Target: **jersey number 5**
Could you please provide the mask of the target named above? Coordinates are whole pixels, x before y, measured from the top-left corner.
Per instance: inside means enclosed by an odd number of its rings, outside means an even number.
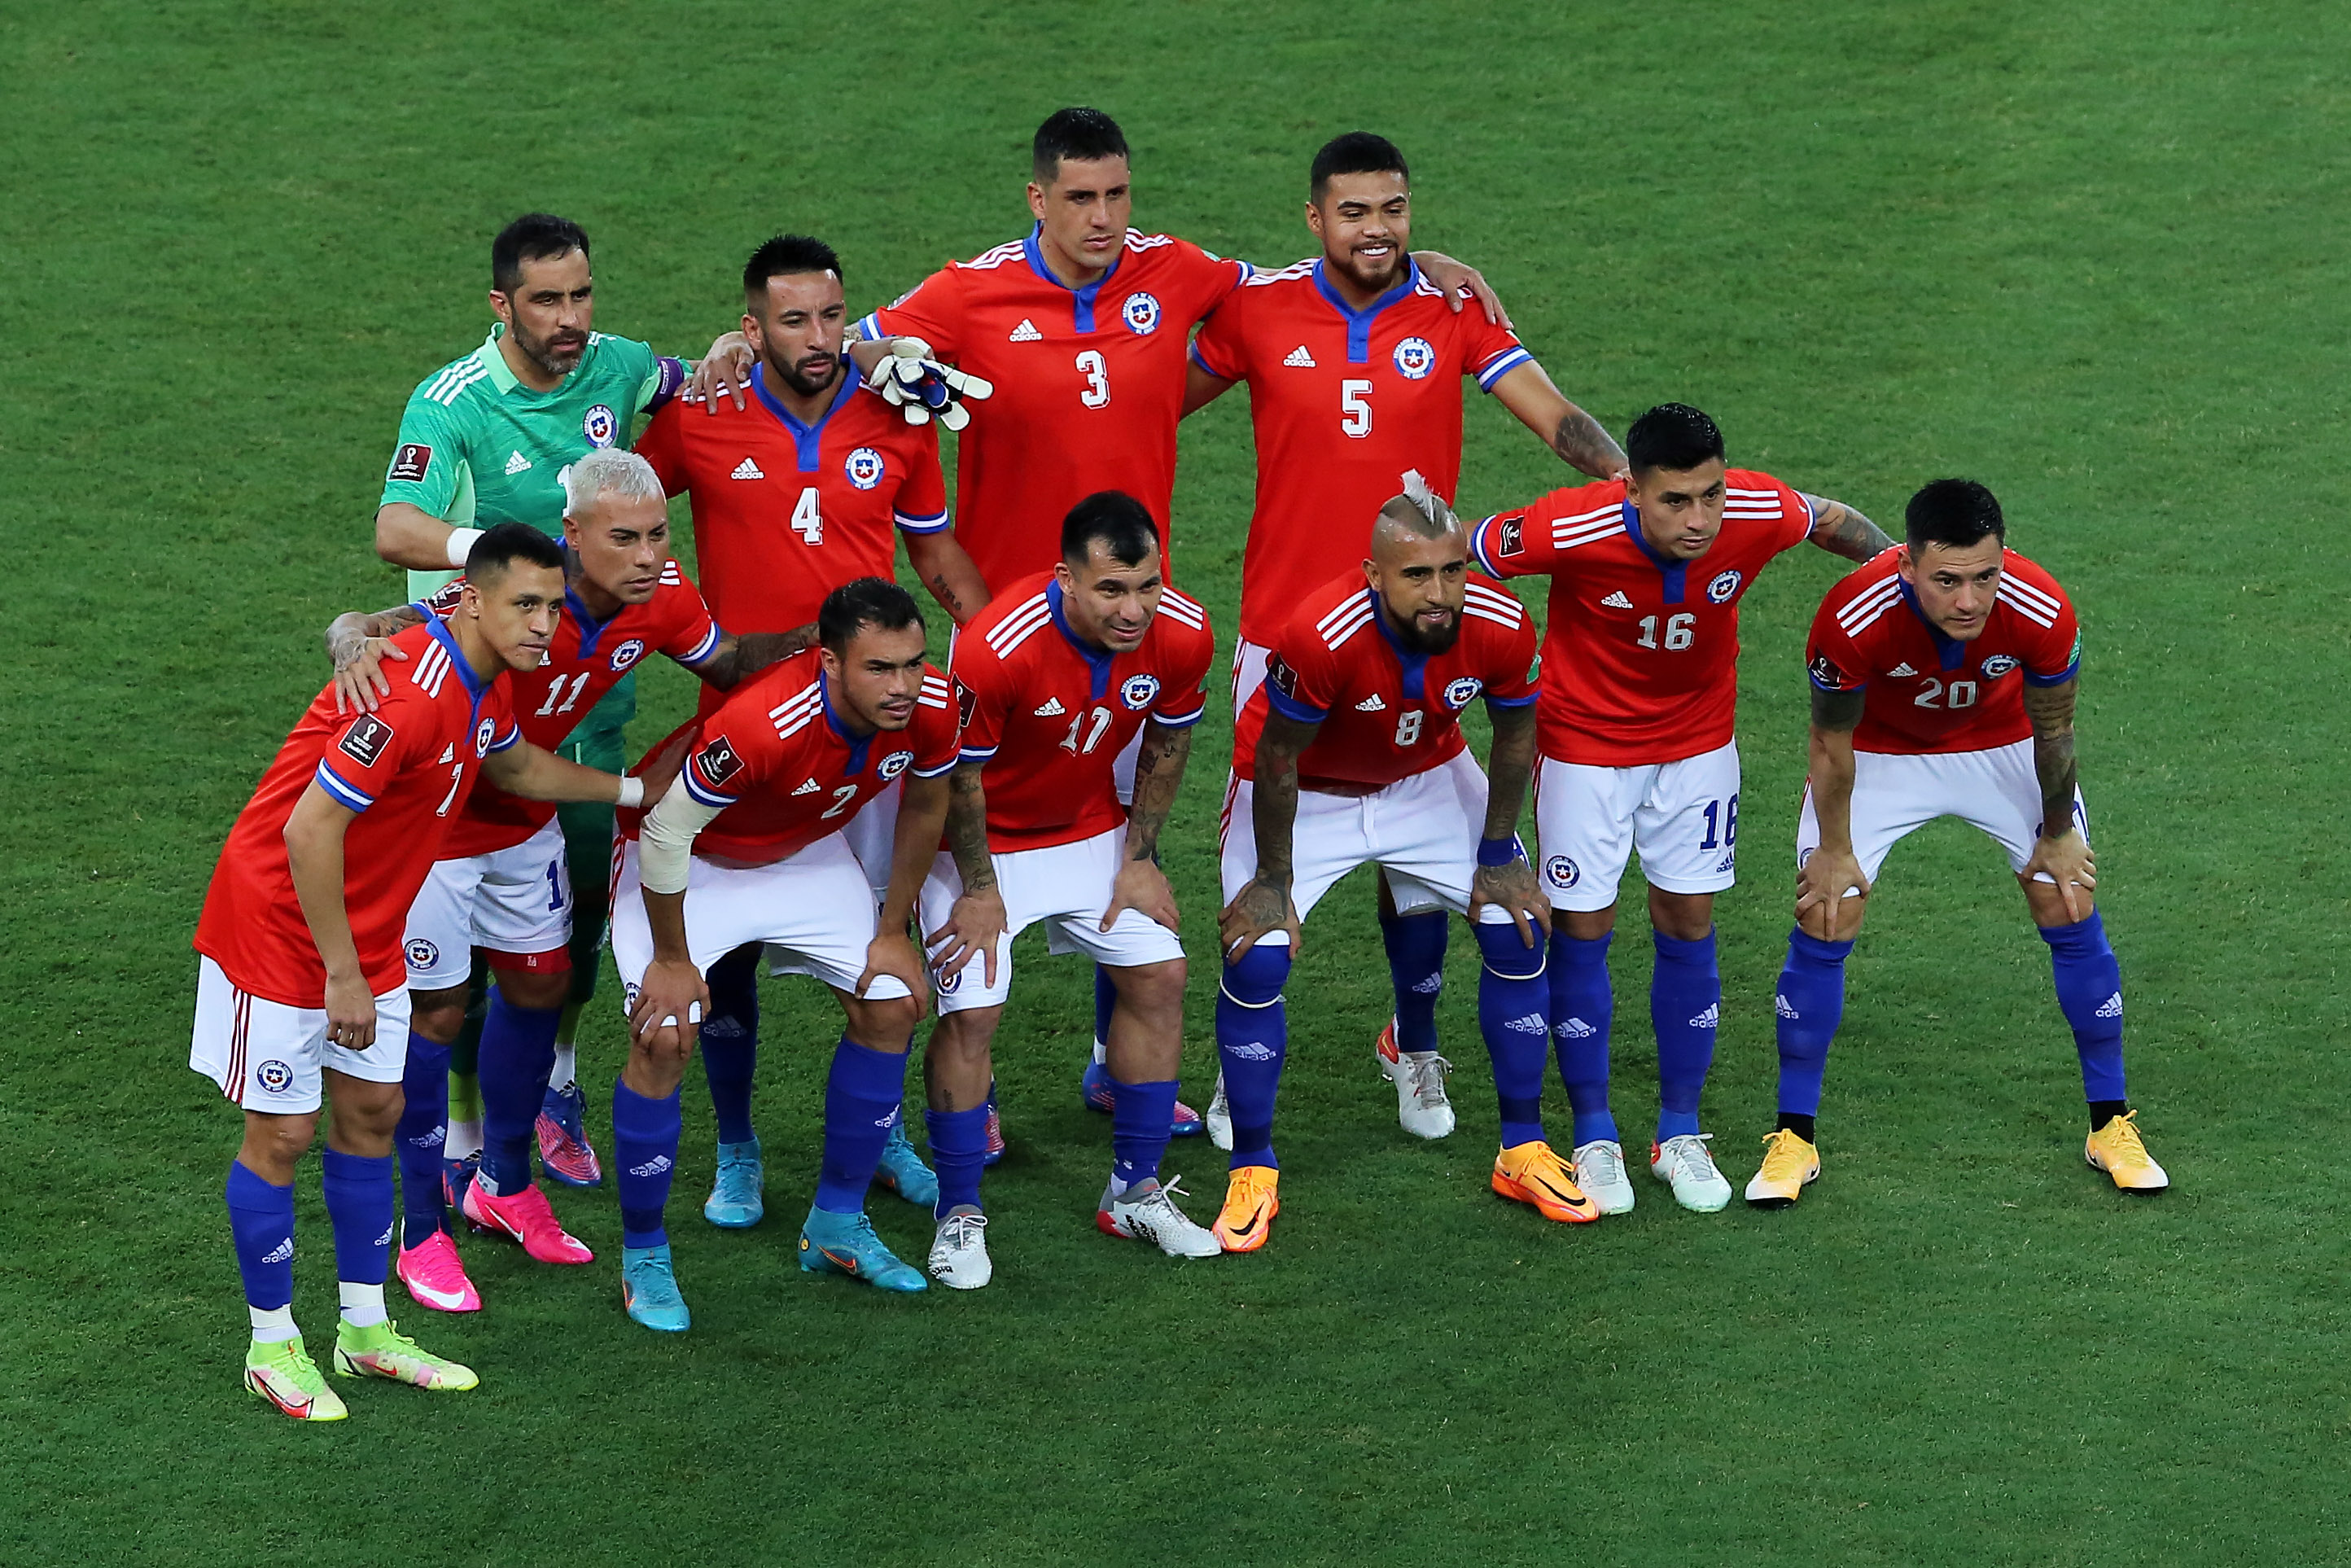
[[[1106,360],[1099,350],[1088,350],[1076,355],[1075,366],[1087,379],[1087,385],[1081,394],[1081,404],[1088,409],[1100,409],[1107,405],[1111,399]]]
[[[1368,396],[1375,385],[1371,380],[1349,378],[1342,381],[1342,430],[1347,436],[1356,438],[1367,437],[1372,431],[1373,416]]]
[[[818,487],[811,486],[803,488],[791,514],[789,526],[810,547],[820,547],[822,543],[823,520],[820,514]]]

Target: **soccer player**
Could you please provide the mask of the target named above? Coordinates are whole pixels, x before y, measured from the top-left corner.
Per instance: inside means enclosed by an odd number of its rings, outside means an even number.
[[[1404,473],[1416,471],[1440,497],[1455,498],[1461,463],[1464,379],[1474,379],[1566,462],[1597,479],[1622,476],[1625,457],[1602,425],[1563,396],[1509,327],[1456,308],[1408,255],[1412,211],[1408,171],[1401,152],[1384,137],[1354,131],[1330,141],[1313,157],[1304,218],[1322,254],[1278,271],[1255,273],[1214,311],[1192,347],[1186,413],[1246,382],[1257,453],[1256,497],[1243,566],[1240,636],[1233,655],[1233,701],[1238,716],[1262,680],[1269,645],[1300,603],[1338,574],[1355,575],[1362,544],[1346,528],[1301,527],[1303,518],[1372,517],[1397,490]],[[1379,894],[1380,928],[1395,987],[1395,1012],[1374,1043],[1381,1068],[1397,1088],[1401,1124],[1421,1136],[1443,1137],[1454,1125],[1434,1026],[1446,949],[1446,912],[1399,915],[1384,870]],[[1229,1148],[1231,1125],[1218,1101],[1208,1111],[1210,1134]]]
[[[2074,610],[2061,586],[2038,564],[2005,548],[2005,520],[1992,492],[1973,481],[1943,478],[1920,488],[1906,508],[1906,539],[1833,588],[1814,618],[1807,654],[1813,695],[1808,786],[1799,828],[1797,920],[1775,998],[1779,1056],[1778,1126],[1745,1197],[1759,1207],[1791,1205],[1821,1170],[1814,1124],[1828,1051],[1843,1012],[1844,960],[1863,925],[1866,899],[1890,848],[1917,827],[1946,814],[1976,825],[2005,850],[2034,924],[2050,950],[2059,1006],[2073,1030],[2090,1116],[2085,1159],[2128,1194],[2161,1192],[2168,1176],[2147,1152],[2126,1099],[2122,1048],[2123,1004],[2119,969],[2095,904],[2095,869],[2077,780],[2074,726],[2081,644]]]
[[[528,1146],[555,1055],[555,1031],[569,987],[572,891],[554,809],[489,788],[474,791],[408,915],[404,939],[413,1013],[404,1111],[399,1131],[404,1199],[403,1242],[395,1270],[419,1303],[441,1311],[478,1311],[481,1302],[448,1232],[441,1172],[449,1049],[464,1023],[472,955],[480,949],[495,976],[479,1048],[486,1138],[480,1173],[457,1199],[469,1220],[518,1241],[534,1260],[584,1264],[593,1253],[566,1232],[531,1178]],[[535,745],[551,746],[649,652],[661,652],[721,691],[798,646],[777,635],[737,638],[719,631],[695,589],[669,557],[669,525],[663,484],[640,455],[599,448],[565,469],[567,592],[545,661],[510,683],[522,735]],[[341,693],[354,707],[371,708],[390,684],[374,654],[383,639],[433,613],[450,616],[463,601],[462,579],[417,605],[340,618],[329,631]]]
[[[409,596],[419,600],[444,584],[464,562],[479,528],[511,519],[559,538],[564,497],[557,478],[565,465],[595,448],[625,445],[637,415],[657,410],[689,384],[729,387],[739,401],[748,350],[733,333],[718,338],[699,367],[660,355],[642,342],[595,332],[589,238],[576,223],[532,213],[508,225],[492,243],[489,303],[496,320],[484,343],[421,382],[405,406],[375,522],[375,549],[383,560],[410,569]],[[590,803],[561,811],[569,876],[576,891],[570,996],[559,1033],[558,1082],[550,1084],[538,1133],[550,1176],[587,1186],[593,1165],[571,1067],[578,1019],[594,987],[614,821],[610,809]],[[624,678],[591,710],[581,710],[563,751],[574,760],[617,773],[624,759],[623,728],[634,706],[634,682]],[[448,1129],[453,1191],[461,1191],[480,1145],[481,1122],[473,1085],[474,1045],[470,1031],[455,1051],[462,1113]]]
[[[986,587],[950,528],[935,430],[911,423],[849,371],[842,350],[847,314],[838,257],[821,240],[786,234],[761,244],[745,266],[743,331],[758,354],[747,407],[720,397],[676,400],[655,415],[637,444],[672,494],[690,495],[698,571],[722,623],[738,632],[782,635],[796,646],[814,643],[817,612],[830,591],[857,579],[893,577],[895,537],[903,536],[914,570],[958,625],[986,603]],[[726,1228],[757,1225],[764,1214],[764,1163],[750,1113],[758,1029],[758,947],[746,946],[717,960],[706,977],[713,1001],[698,1037],[717,1125],[718,1157],[705,1218]],[[849,821],[843,832],[880,900],[889,880],[899,786],[894,781]],[[926,1207],[936,1193],[901,1123],[893,1128],[878,1179]],[[705,687],[701,709],[706,716],[721,700],[717,688]]]
[[[1176,1207],[1177,1184],[1158,1177],[1175,1114],[1186,967],[1174,899],[1155,855],[1205,704],[1202,684],[1213,654],[1213,633],[1201,606],[1165,585],[1154,517],[1137,498],[1114,490],[1083,498],[1063,520],[1061,559],[1052,572],[1015,580],[958,637],[953,666],[966,731],[953,780],[947,841],[922,890],[922,915],[942,1012],[926,1051],[927,1126],[940,1185],[930,1273],[953,1289],[979,1289],[992,1277],[979,1191],[991,1082],[990,1044],[1011,986],[1010,941],[1031,924],[1047,923],[1051,952],[1084,952],[1110,975],[1116,997],[1106,1033],[1108,1074],[1113,1089],[1112,1170],[1095,1217],[1104,1233],[1154,1242],[1168,1256],[1213,1257],[1219,1243]],[[1122,805],[1113,775],[1113,758],[1140,734],[1131,808]]]
[[[902,1108],[906,1053],[928,994],[920,955],[907,934],[919,884],[941,838],[958,729],[946,676],[925,664],[924,621],[911,596],[893,583],[868,577],[832,591],[819,611],[820,648],[789,657],[745,686],[699,726],[698,744],[679,778],[622,852],[615,886],[614,956],[631,1002],[632,1051],[612,1099],[623,1237],[623,1300],[631,1318],[653,1330],[684,1332],[691,1321],[675,1280],[663,1214],[680,1136],[678,1091],[695,1028],[710,1000],[703,977],[715,960],[747,944],[771,944],[833,989],[847,1019],[829,1072],[821,1172],[798,1248],[802,1270],[842,1272],[891,1291],[923,1291],[926,1281],[883,1246],[863,1212],[863,1198]],[[839,831],[884,785],[910,774],[895,831],[893,870],[878,915],[864,873]]]
[[[340,1376],[381,1376],[430,1389],[473,1388],[473,1371],[421,1349],[388,1319],[382,1295],[393,1225],[392,1134],[400,1116],[410,1015],[400,943],[403,918],[477,776],[534,799],[637,801],[643,783],[572,765],[521,740],[503,674],[535,666],[547,650],[563,589],[561,553],[549,538],[520,525],[486,529],[468,554],[466,587],[452,617],[408,629],[393,640],[407,662],[374,711],[343,716],[333,685],[320,692],[286,741],[225,840],[193,939],[200,964],[190,1062],[244,1111],[244,1141],[227,1176],[225,1199],[251,1323],[246,1385],[296,1419],[340,1419],[348,1412],[307,1352],[291,1314],[296,1165],[313,1139],[322,1099],[329,1109],[323,1188],[336,1249],[341,1308],[333,1361]]]
[[[1726,468],[1723,438],[1710,417],[1687,405],[1666,403],[1643,413],[1627,431],[1629,479],[1559,490],[1529,506],[1488,517],[1472,535],[1473,556],[1496,577],[1551,576],[1538,722],[1537,822],[1545,887],[1555,911],[1549,966],[1554,1043],[1574,1115],[1575,1181],[1604,1215],[1629,1211],[1635,1200],[1608,1099],[1608,1047],[1614,1006],[1606,961],[1621,877],[1635,851],[1646,883],[1656,957],[1650,1010],[1657,1044],[1661,1104],[1649,1166],[1685,1207],[1713,1213],[1731,1196],[1700,1131],[1698,1106],[1719,1024],[1719,986],[1712,917],[1713,896],[1734,883],[1740,769],[1734,736],[1740,599],[1771,559],[1804,540],[1852,560],[1865,560],[1889,542],[1870,520],[1844,503],[1799,492],[1764,473]]]
[[[1491,580],[1471,573],[1462,524],[1414,472],[1404,492],[1378,508],[1367,559],[1311,591],[1271,634],[1266,677],[1238,721],[1222,848],[1224,961],[1216,1029],[1234,1128],[1228,1190],[1215,1233],[1228,1252],[1260,1249],[1280,1207],[1271,1122],[1289,1040],[1282,998],[1304,917],[1339,879],[1367,861],[1385,869],[1405,909],[1434,904],[1472,919],[1484,959],[1478,1005],[1500,1101],[1501,1147],[1489,1181],[1494,1191],[1565,1223],[1599,1216],[1545,1139],[1540,1108],[1549,1032],[1544,948],[1551,910],[1518,841],[1515,827],[1535,759],[1536,632],[1522,605]],[[1468,755],[1458,715],[1482,695],[1494,727],[1489,778]]]
[[[1026,197],[1035,223],[1029,235],[936,272],[897,302],[863,319],[852,354],[870,371],[884,351],[884,340],[902,334],[993,384],[993,395],[958,440],[957,534],[994,594],[1016,580],[1052,570],[1059,555],[1057,523],[1085,495],[1113,487],[1137,497],[1154,519],[1164,568],[1173,570],[1167,536],[1180,423],[1186,397],[1190,333],[1252,272],[1247,263],[1217,257],[1187,241],[1133,229],[1129,147],[1117,123],[1094,108],[1062,108],[1036,131]],[[1494,320],[1502,310],[1479,275],[1446,256],[1426,252],[1415,259],[1453,310],[1468,291]],[[1102,1036],[1113,994],[1108,977],[1096,976],[1095,1055],[1083,1078],[1082,1097],[1094,1110],[1113,1111]],[[1179,1106],[1178,1127],[1186,1134],[1202,1129],[1198,1113]],[[1133,755],[1118,758],[1121,794],[1129,793]]]

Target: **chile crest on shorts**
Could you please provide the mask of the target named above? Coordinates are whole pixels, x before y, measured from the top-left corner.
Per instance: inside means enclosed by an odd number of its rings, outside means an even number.
[[[256,1070],[256,1080],[265,1090],[272,1093],[283,1093],[293,1082],[293,1072],[289,1064],[280,1060],[271,1059],[260,1062]]]
[[[1150,292],[1137,292],[1127,297],[1121,308],[1121,317],[1125,325],[1138,336],[1149,336],[1157,329],[1161,317],[1161,304]]]
[[[411,937],[405,945],[404,955],[410,968],[428,971],[437,965],[440,955],[436,944],[422,937]]]
[[[1130,676],[1122,684],[1121,699],[1129,710],[1140,710],[1147,706],[1160,691],[1160,683],[1155,675],[1145,673]]]
[[[1575,862],[1564,855],[1552,855],[1546,861],[1544,870],[1547,877],[1554,883],[1562,888],[1573,888],[1580,879],[1580,870]]]

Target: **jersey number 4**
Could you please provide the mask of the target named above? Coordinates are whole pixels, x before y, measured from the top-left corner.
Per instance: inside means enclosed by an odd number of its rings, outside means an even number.
[[[800,536],[809,547],[820,547],[822,543],[823,520],[820,514],[818,487],[811,486],[803,488],[793,509],[789,522],[790,528]]]

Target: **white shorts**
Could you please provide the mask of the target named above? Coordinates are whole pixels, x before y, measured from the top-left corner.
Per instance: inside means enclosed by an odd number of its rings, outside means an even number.
[[[1540,757],[1533,784],[1544,887],[1556,909],[1591,913],[1614,906],[1629,856],[1637,852],[1646,881],[1668,894],[1715,894],[1734,885],[1740,780],[1739,758],[1735,741],[1708,753],[1667,763],[1616,768],[1573,764]]]
[[[894,852],[895,827],[904,790],[904,779],[894,779],[869,801],[841,829],[841,836],[863,871],[878,908],[887,892]]]
[[[568,968],[573,898],[559,822],[551,820],[521,843],[480,854],[435,862],[407,915],[404,942],[410,989],[431,991],[464,986],[468,980],[475,946],[520,957],[562,957],[556,962],[521,966],[536,969]]]
[[[778,862],[749,868],[721,867],[695,855],[691,861],[684,905],[690,957],[699,972],[746,943],[765,943],[780,951],[791,972],[810,975],[838,989],[853,992],[866,967],[868,949],[877,931],[877,912],[862,869],[838,831]],[[650,929],[643,898],[637,841],[624,843],[610,916],[611,949],[624,988],[624,1008],[632,1009],[653,953]],[[900,980],[879,975],[864,994],[867,1000],[887,999],[909,995]]]
[[[1048,949],[1052,954],[1081,953],[1109,967],[1134,967],[1183,958],[1184,951],[1177,935],[1134,909],[1123,909],[1108,933],[1099,928],[1123,855],[1126,834],[1123,826],[1084,841],[1043,848],[999,852],[991,856],[1007,915],[1007,929],[997,945],[995,985],[987,985],[984,958],[976,957],[953,977],[934,976],[940,1013],[1002,1006],[1011,985],[1011,941],[1030,925],[1048,922]],[[939,854],[920,894],[920,918],[925,934],[943,926],[964,886],[951,854]]]
[[[1852,842],[1864,875],[1874,883],[1892,847],[1908,833],[1942,816],[1956,817],[1980,829],[2003,847],[2012,871],[2021,874],[2042,831],[2043,800],[2030,739],[1987,750],[1915,755],[1855,752],[1855,779],[1849,811]],[[1800,869],[1821,841],[1809,785],[1800,812],[1797,861]],[[2077,787],[2074,805],[2074,822],[2087,841],[2086,811]]]
[[[1237,720],[1251,696],[1264,682],[1270,649],[1244,639],[1236,642],[1231,669],[1231,680],[1233,712]]]
[[[326,1009],[296,1008],[238,991],[213,958],[201,956],[190,1061],[191,1068],[211,1079],[229,1100],[247,1110],[277,1114],[316,1113],[322,1104],[323,1071],[329,1070],[371,1082],[398,1082],[403,1078],[412,1005],[404,985],[376,998],[376,1039],[367,1050],[359,1052],[328,1042]]]
[[[1292,898],[1301,922],[1338,880],[1365,862],[1376,863],[1385,870],[1399,914],[1415,914],[1439,907],[1466,915],[1487,803],[1487,779],[1466,750],[1445,763],[1366,796],[1348,797],[1301,789],[1292,834]],[[1253,783],[1235,779],[1229,782],[1222,828],[1221,877],[1224,900],[1229,903],[1256,873],[1258,863],[1252,820]],[[1481,923],[1509,923],[1509,914],[1491,905],[1480,910]],[[1286,935],[1265,939],[1286,946]]]

